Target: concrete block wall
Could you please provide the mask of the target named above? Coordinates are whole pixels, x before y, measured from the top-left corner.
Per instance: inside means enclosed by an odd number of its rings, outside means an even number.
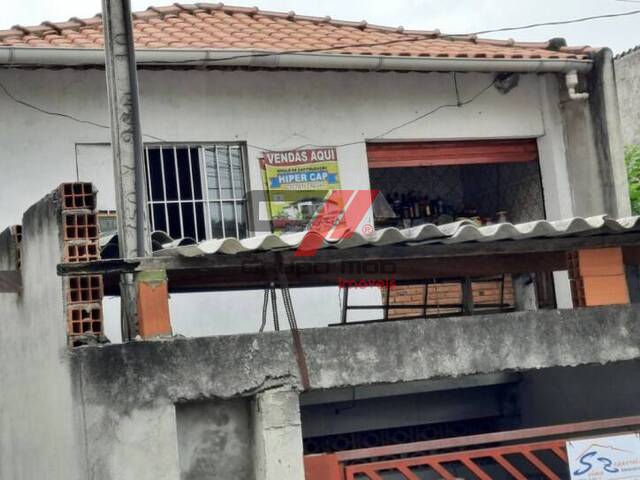
[[[36,478],[85,480],[84,461],[85,442],[81,425],[82,407],[76,400],[77,385],[73,384],[67,340],[64,281],[56,274],[56,266],[61,260],[64,249],[62,206],[60,195],[56,191],[29,208],[22,218],[22,227],[13,227],[0,234],[0,268],[15,270],[19,268],[22,279],[22,292],[0,294],[0,384],[0,479],[29,480]]]

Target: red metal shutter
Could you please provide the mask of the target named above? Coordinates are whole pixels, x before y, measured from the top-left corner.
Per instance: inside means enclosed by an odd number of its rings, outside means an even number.
[[[369,168],[415,167],[501,163],[536,161],[538,157],[537,144],[535,139],[527,139],[523,140],[493,140],[459,141],[411,142],[373,143],[367,144],[367,149]]]

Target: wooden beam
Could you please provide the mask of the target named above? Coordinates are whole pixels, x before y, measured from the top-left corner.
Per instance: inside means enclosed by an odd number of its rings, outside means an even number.
[[[640,233],[536,239],[515,241],[475,242],[453,244],[393,245],[381,247],[365,246],[347,249],[320,249],[314,257],[295,257],[295,251],[246,252],[233,255],[218,254],[198,257],[184,257],[180,255],[161,255],[142,259],[120,260],[106,260],[90,263],[62,264],[57,267],[60,275],[81,274],[104,274],[108,294],[113,294],[109,286],[118,282],[111,279],[112,274],[128,272],[165,270],[168,274],[170,292],[185,292],[215,290],[258,289],[281,284],[282,273],[291,287],[336,285],[340,279],[359,279],[383,280],[392,278],[399,282],[407,282],[438,278],[478,277],[507,273],[512,274],[566,270],[566,253],[577,249],[625,246],[633,253],[640,243]]]
[[[393,280],[397,284],[411,284],[433,279],[452,279],[466,276],[473,277],[493,276],[505,273],[521,273],[565,270],[566,266],[566,256],[562,251],[541,254],[495,255],[489,262],[486,256],[414,259],[392,258],[381,261],[369,260],[359,262],[352,260],[346,261],[338,260],[321,262],[314,260],[301,262],[294,258],[284,259],[281,264],[268,262],[258,265],[253,263],[243,264],[239,255],[234,257],[237,263],[214,266],[204,266],[189,268],[167,268],[170,292],[174,293],[219,290],[263,289],[273,285],[280,287],[285,283],[292,288],[338,285],[342,281],[352,280],[385,281]],[[117,295],[118,283],[117,271],[105,274],[105,290],[108,295]]]
[[[20,293],[22,289],[22,276],[20,271],[0,271],[0,293]]]

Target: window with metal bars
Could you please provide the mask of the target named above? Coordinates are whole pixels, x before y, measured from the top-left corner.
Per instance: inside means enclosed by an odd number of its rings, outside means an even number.
[[[242,145],[235,144],[162,145],[145,145],[149,214],[152,231],[164,231],[173,238],[184,238],[188,237],[199,240],[228,237],[245,238],[248,234],[245,193],[244,156]]]

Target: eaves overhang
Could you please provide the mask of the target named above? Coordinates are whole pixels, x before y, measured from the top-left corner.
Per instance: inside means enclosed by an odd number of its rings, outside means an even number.
[[[284,53],[261,51],[236,50],[182,49],[136,49],[136,60],[139,68],[152,67],[210,68],[225,67],[268,69],[302,69],[380,71],[459,72],[564,73],[574,71],[585,73],[592,69],[593,61],[588,59],[517,59],[429,57],[343,54],[329,53]],[[50,68],[103,67],[105,62],[105,54],[103,49],[39,47],[0,47],[0,65],[7,67],[35,67]]]

